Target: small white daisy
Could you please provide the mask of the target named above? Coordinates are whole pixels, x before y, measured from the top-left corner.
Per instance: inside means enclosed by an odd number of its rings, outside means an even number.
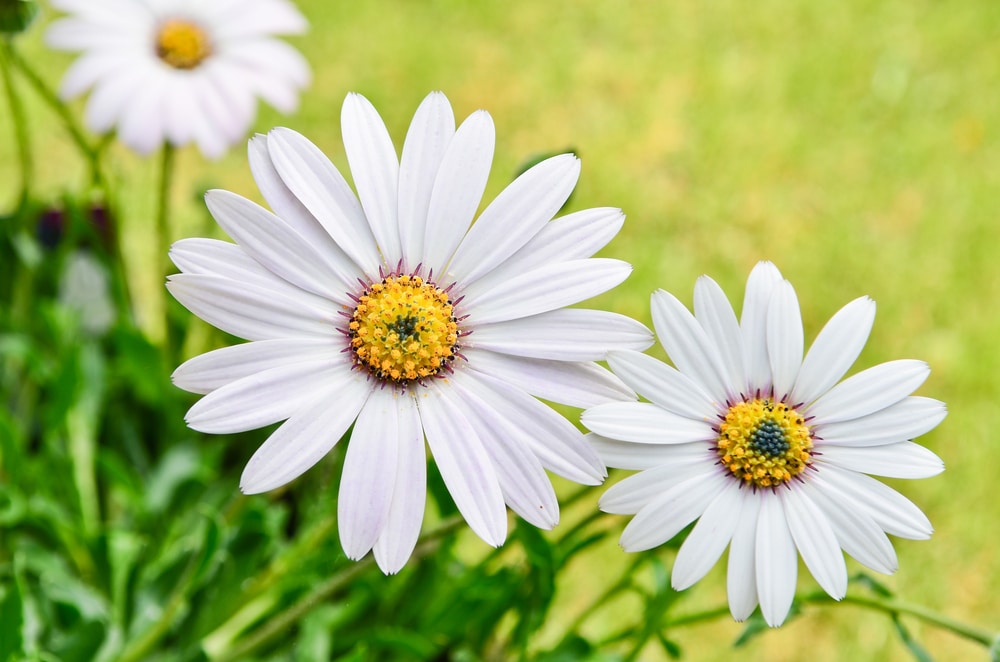
[[[425,501],[425,438],[453,499],[472,529],[489,544],[500,546],[508,531],[505,503],[533,525],[548,529],[558,522],[558,503],[545,469],[583,484],[599,484],[607,474],[598,454],[571,423],[532,396],[580,407],[636,396],[621,381],[596,364],[610,347],[647,348],[653,335],[635,320],[609,312],[563,308],[613,288],[627,277],[632,267],[618,260],[589,258],[618,232],[624,219],[620,209],[589,209],[552,220],[575,187],[581,162],[570,153],[545,160],[516,179],[472,222],[488,179],[494,148],[494,124],[488,112],[476,111],[456,129],[452,109],[443,93],[431,93],[417,109],[399,160],[384,123],[366,98],[349,94],[342,112],[343,139],[360,202],[333,164],[310,141],[288,129],[277,129],[250,141],[249,156],[254,177],[274,214],[235,194],[219,190],[207,193],[207,207],[236,244],[208,239],[186,239],[174,244],[170,256],[183,273],[169,278],[168,289],[192,312],[217,327],[252,342],[210,352],[184,363],[173,375],[178,387],[206,395],[187,414],[188,425],[206,433],[235,433],[287,419],[251,458],[241,478],[242,491],[256,494],[288,483],[324,457],[353,423],[338,500],[340,538],[347,555],[356,560],[372,549],[383,572],[398,572],[412,552],[420,530]]]
[[[292,4],[284,0],[52,0],[54,6],[70,15],[53,22],[45,37],[52,48],[83,53],[70,68],[61,84],[60,95],[68,100],[93,87],[84,116],[89,129],[104,134],[116,126],[120,140],[143,155],[167,142],[178,147],[195,141],[204,155],[214,159],[245,138],[256,114],[258,96],[282,112],[291,113],[298,107],[298,90],[309,83],[311,70],[299,52],[271,36],[305,32],[307,21]]]
[[[765,621],[776,627],[785,620],[796,592],[797,550],[822,589],[839,601],[847,591],[847,572],[841,549],[868,567],[887,574],[897,570],[897,558],[886,533],[909,539],[927,539],[933,531],[928,520],[908,499],[866,474],[900,478],[930,477],[944,470],[940,458],[910,440],[936,427],[947,414],[943,402],[909,395],[929,376],[927,364],[913,360],[892,361],[867,369],[837,384],[864,348],[874,320],[875,303],[865,296],[850,302],[828,322],[803,360],[803,328],[795,290],[772,263],[763,262],[749,277],[740,322],[718,284],[706,276],[696,282],[693,316],[673,295],[661,290],[652,294],[652,316],[657,336],[677,368],[635,351],[612,351],[607,359],[614,373],[648,401],[595,405],[582,418],[607,466],[641,471],[610,488],[599,501],[602,511],[635,515],[620,537],[625,551],[648,550],[671,539],[693,520],[699,520],[679,550],[671,579],[677,591],[691,586],[707,573],[729,544],[727,580],[730,608],[735,620],[747,619],[759,602]]]

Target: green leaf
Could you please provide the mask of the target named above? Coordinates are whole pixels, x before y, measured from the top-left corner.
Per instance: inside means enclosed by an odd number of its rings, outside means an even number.
[[[32,0],[0,0],[0,32],[9,35],[18,34],[25,31],[32,23],[38,13],[38,5]]]
[[[23,611],[24,607],[19,582],[16,578],[6,586],[0,586],[0,661],[13,660],[23,658],[24,654],[22,629],[24,621]]]
[[[768,626],[759,610],[760,609],[756,609],[746,622],[743,630],[734,642],[732,647],[738,648],[743,646],[762,633],[768,630]]]
[[[682,651],[679,645],[672,641],[666,638],[664,634],[661,631],[657,636],[658,641],[668,656],[672,659],[680,659],[682,656]]]

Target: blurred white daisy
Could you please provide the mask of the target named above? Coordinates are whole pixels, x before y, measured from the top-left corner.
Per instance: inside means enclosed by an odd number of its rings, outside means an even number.
[[[648,550],[671,539],[693,520],[699,520],[677,553],[671,584],[679,591],[703,578],[729,544],[727,580],[730,608],[735,620],[747,619],[759,602],[765,621],[776,627],[785,620],[795,595],[798,553],[823,590],[838,601],[846,594],[847,572],[841,548],[869,568],[889,574],[897,569],[897,558],[886,533],[909,539],[927,539],[933,531],[928,520],[908,499],[865,473],[896,478],[930,477],[944,470],[940,458],[910,440],[934,428],[947,415],[943,402],[909,395],[929,376],[927,364],[913,360],[892,361],[867,369],[837,384],[864,348],[874,320],[875,303],[865,296],[850,302],[828,322],[803,360],[803,328],[795,290],[772,263],[763,262],[749,277],[740,322],[718,284],[706,276],[696,282],[693,316],[674,296],[662,290],[652,294],[652,315],[657,336],[677,369],[636,351],[612,351],[607,359],[614,373],[648,401],[601,404],[583,413],[583,421],[608,466],[642,471],[611,487],[599,501],[602,511],[635,515],[622,534],[621,543],[626,551]]]
[[[424,437],[459,510],[479,537],[498,547],[508,530],[505,503],[533,525],[548,529],[558,522],[558,504],[545,469],[580,483],[599,484],[607,473],[597,453],[573,425],[533,396],[580,407],[636,396],[615,377],[596,364],[610,347],[647,348],[653,336],[641,323],[610,312],[563,308],[613,288],[629,275],[630,265],[614,259],[588,259],[619,231],[624,217],[619,209],[589,209],[551,220],[576,186],[581,162],[570,153],[543,161],[516,179],[472,222],[487,182],[494,149],[494,124],[488,112],[476,111],[456,129],[452,108],[442,93],[431,93],[415,112],[399,161],[385,125],[367,98],[349,94],[342,109],[343,139],[360,202],[336,168],[311,142],[293,131],[279,128],[251,140],[249,152],[253,176],[274,213],[226,190],[207,193],[208,208],[235,243],[193,238],[175,243],[170,256],[183,273],[169,278],[168,288],[189,310],[218,328],[252,341],[196,357],[178,368],[173,379],[180,388],[207,395],[188,412],[187,424],[206,433],[236,433],[287,419],[250,459],[240,484],[247,494],[274,489],[296,478],[328,453],[352,424],[338,500],[340,538],[348,557],[358,559],[372,549],[383,572],[397,572],[413,552],[426,502]]]
[[[68,100],[93,87],[84,115],[88,127],[98,133],[106,133],[116,126],[119,138],[138,153],[147,154],[167,142],[178,147],[194,141],[205,156],[214,158],[245,138],[255,117],[258,96],[285,114],[297,109],[299,89],[310,83],[310,68],[298,51],[271,36],[305,32],[308,23],[296,8],[285,0],[53,0],[54,7],[70,14],[53,22],[46,35],[47,44],[56,49],[82,52],[63,79],[59,94]]]

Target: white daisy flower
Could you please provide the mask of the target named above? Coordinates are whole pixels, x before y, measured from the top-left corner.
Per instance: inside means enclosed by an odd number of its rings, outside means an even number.
[[[336,168],[310,141],[288,129],[276,129],[250,141],[249,156],[254,177],[274,214],[233,193],[209,191],[207,207],[235,243],[193,238],[175,243],[170,256],[183,273],[169,278],[168,289],[192,312],[222,330],[252,341],[196,357],[178,368],[173,379],[180,388],[206,395],[186,415],[189,426],[208,433],[237,433],[287,419],[250,459],[240,482],[244,493],[259,493],[288,483],[324,457],[353,423],[338,500],[340,538],[347,556],[358,560],[372,548],[381,570],[392,574],[402,568],[417,540],[425,504],[425,438],[453,499],[472,529],[490,545],[500,546],[508,531],[505,503],[531,524],[548,529],[558,522],[558,503],[545,469],[583,484],[599,484],[607,474],[598,454],[571,423],[532,396],[580,407],[636,396],[621,381],[594,363],[611,347],[647,348],[653,336],[641,323],[610,312],[563,308],[613,288],[627,277],[632,267],[614,259],[588,259],[616,234],[625,219],[619,209],[589,209],[551,220],[576,186],[581,162],[570,153],[545,160],[516,179],[472,222],[488,179],[494,148],[494,124],[488,112],[476,111],[456,129],[452,109],[443,93],[431,93],[417,109],[399,160],[384,123],[366,98],[349,94],[342,112],[343,139],[360,202]]]
[[[887,574],[897,570],[897,558],[886,533],[909,539],[927,539],[933,531],[928,520],[908,499],[866,474],[898,478],[926,478],[944,470],[940,458],[910,440],[936,427],[947,414],[943,402],[910,395],[930,374],[927,364],[913,360],[892,361],[867,369],[837,384],[863,350],[874,320],[875,303],[865,296],[850,302],[828,322],[803,360],[803,328],[795,290],[772,263],[763,262],[749,276],[740,322],[719,286],[706,276],[696,282],[693,316],[673,295],[661,290],[652,295],[652,315],[657,336],[677,368],[635,351],[611,351],[607,360],[614,373],[649,402],[608,403],[586,410],[582,419],[608,466],[642,471],[609,488],[598,503],[605,512],[635,515],[622,533],[621,544],[626,551],[648,550],[670,540],[692,521],[699,520],[679,550],[672,574],[672,586],[679,591],[692,585],[707,573],[729,544],[727,580],[730,608],[735,620],[745,620],[759,603],[766,622],[775,627],[785,620],[796,592],[797,549],[812,575],[830,596],[839,600],[846,594],[847,572],[841,549],[868,567]]]
[[[258,96],[285,114],[297,109],[299,89],[310,83],[310,68],[299,52],[271,36],[305,32],[307,21],[292,4],[284,0],[53,0],[52,5],[70,15],[53,22],[45,37],[52,48],[84,53],[70,68],[61,84],[60,95],[68,100],[93,87],[84,116],[89,129],[104,134],[116,126],[120,140],[136,151],[146,155],[166,142],[179,147],[194,141],[205,156],[214,158],[245,138],[255,116]]]

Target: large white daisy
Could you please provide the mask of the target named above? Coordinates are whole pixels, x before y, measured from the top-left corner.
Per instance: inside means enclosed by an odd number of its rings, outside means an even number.
[[[59,94],[68,100],[93,87],[85,112],[86,125],[99,134],[117,127],[119,139],[138,152],[147,154],[166,142],[178,146],[194,142],[207,157],[218,157],[229,147],[245,139],[255,116],[258,96],[285,114],[297,109],[299,90],[310,82],[310,68],[298,51],[271,36],[302,33],[308,24],[293,4],[283,0],[52,0],[54,6],[70,15],[54,21],[46,35],[47,43],[56,49],[83,52],[65,75]]]
[[[588,258],[618,232],[624,217],[619,209],[589,209],[551,220],[576,186],[581,162],[570,153],[545,160],[516,179],[472,222],[488,179],[494,148],[494,124],[488,112],[476,111],[456,129],[452,110],[443,93],[431,93],[417,109],[399,160],[385,126],[367,98],[349,94],[342,112],[343,138],[358,197],[319,149],[295,131],[279,128],[250,140],[249,157],[254,177],[274,214],[232,192],[209,191],[207,207],[235,243],[193,238],[175,243],[170,256],[183,273],[169,278],[168,288],[189,310],[217,327],[253,342],[210,352],[184,363],[173,375],[177,386],[206,395],[187,414],[189,426],[208,433],[239,432],[287,419],[250,459],[240,484],[247,494],[267,491],[291,481],[326,455],[353,423],[337,504],[341,542],[348,556],[357,560],[371,549],[384,572],[397,572],[409,557],[419,533],[425,502],[425,438],[453,499],[472,529],[489,544],[501,545],[508,530],[505,503],[532,524],[547,529],[558,522],[558,503],[545,469],[584,484],[599,484],[607,473],[597,453],[571,423],[532,396],[580,407],[636,396],[615,377],[595,363],[612,347],[647,348],[653,335],[639,322],[610,312],[563,308],[612,288],[627,277],[631,266],[618,260]]]
[[[613,486],[601,497],[600,508],[609,513],[636,514],[622,533],[621,544],[628,552],[649,549],[668,541],[692,521],[699,520],[677,553],[671,582],[677,591],[691,586],[708,572],[728,545],[728,590],[731,613],[738,621],[748,617],[759,602],[764,619],[774,627],[784,622],[795,595],[798,551],[812,575],[829,595],[838,600],[846,594],[847,572],[841,548],[869,568],[889,574],[897,569],[897,558],[886,533],[909,539],[927,539],[933,531],[928,520],[907,498],[866,474],[900,478],[928,477],[944,470],[939,457],[910,440],[933,429],[947,415],[943,402],[910,395],[930,374],[927,364],[913,360],[892,361],[867,369],[837,384],[865,346],[874,320],[875,303],[865,296],[850,302],[828,322],[803,360],[803,329],[796,292],[772,263],[763,262],[750,273],[740,322],[719,286],[707,276],[697,280],[693,315],[673,295],[661,290],[652,295],[652,316],[657,336],[677,369],[636,351],[613,350],[607,359],[614,373],[649,402],[608,403],[587,410],[582,418],[608,467],[643,470]]]

